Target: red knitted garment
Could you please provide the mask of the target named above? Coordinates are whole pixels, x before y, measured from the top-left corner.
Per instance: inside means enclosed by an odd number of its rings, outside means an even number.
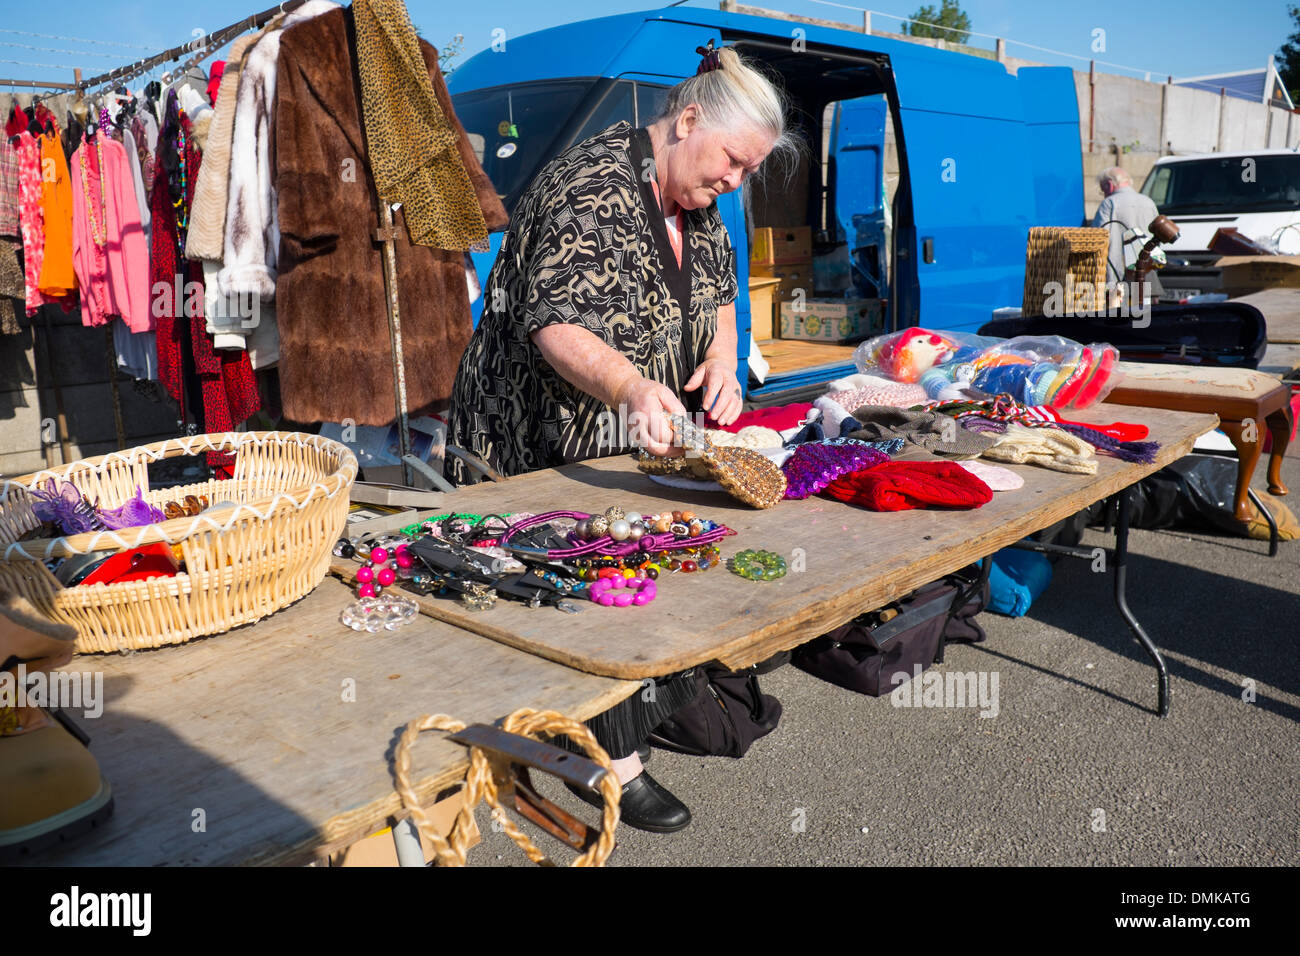
[[[203,313],[202,266],[179,257],[176,212],[171,203],[165,172],[160,169],[150,201],[152,220],[150,290],[158,290],[160,282],[169,292],[151,296],[157,327],[159,377],[170,395],[181,405],[182,418],[186,414],[183,379],[184,353],[188,350],[201,387],[203,407],[199,416],[203,431],[213,433],[230,431],[257,411],[261,403],[254,375],[246,353],[241,350],[216,350],[206,330]],[[201,154],[192,144],[190,121],[182,115],[181,122],[186,135],[187,199],[192,202]],[[228,470],[234,457],[225,453],[209,452],[209,465]],[[187,302],[192,315],[186,316]],[[180,289],[177,296],[178,274]]]
[[[992,499],[993,492],[984,481],[952,462],[902,462],[886,462],[873,468],[839,477],[822,491],[823,495],[875,511],[897,511],[928,507],[967,508],[978,507]]]

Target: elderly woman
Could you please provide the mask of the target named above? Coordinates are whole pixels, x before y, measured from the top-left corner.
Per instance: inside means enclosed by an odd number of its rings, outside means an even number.
[[[645,129],[619,123],[562,153],[544,167],[521,198],[484,291],[484,314],[460,363],[452,398],[447,440],[476,454],[506,476],[642,447],[654,454],[672,454],[672,432],[665,415],[705,410],[718,424],[731,424],[742,410],[742,391],[736,376],[737,357],[735,256],[716,205],[717,196],[734,191],[772,152],[793,149],[781,94],[730,48],[707,52],[698,74],[669,90],[663,113]],[[635,827],[666,833],[688,825],[690,811],[644,772],[636,751],[656,725],[695,696],[694,680],[677,674],[659,684],[656,694],[638,694],[590,723],[624,784],[622,820]],[[476,478],[459,460],[448,456],[448,477],[461,484]],[[609,424],[622,420],[632,426],[630,436]]]

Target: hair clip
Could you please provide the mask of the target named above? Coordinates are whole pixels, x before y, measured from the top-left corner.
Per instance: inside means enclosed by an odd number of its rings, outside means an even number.
[[[702,60],[697,69],[697,75],[720,69],[721,65],[719,51],[715,49],[714,41],[711,37],[706,46],[697,47],[696,52],[701,55]]]

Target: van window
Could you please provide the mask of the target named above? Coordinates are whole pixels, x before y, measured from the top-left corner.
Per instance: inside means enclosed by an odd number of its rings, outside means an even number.
[[[667,87],[637,81],[619,80],[601,102],[596,111],[575,138],[574,142],[579,142],[621,121],[626,121],[635,126],[646,126],[655,119],[666,97]]]
[[[1168,200],[1169,185],[1171,176],[1171,167],[1167,166],[1158,166],[1153,169],[1146,183],[1143,188],[1143,192],[1159,207],[1165,205]]]
[[[629,81],[619,81],[608,92],[597,107],[595,111],[575,137],[574,142],[579,143],[621,121],[634,123],[634,84]]]
[[[637,82],[636,87],[636,100],[637,114],[636,125],[645,126],[651,123],[658,115],[666,100],[668,87]]]
[[[533,82],[462,93],[453,97],[455,111],[476,151],[482,148],[482,166],[503,199],[520,193],[540,166],[552,157],[548,150],[556,136],[593,82],[584,78]]]
[[[1154,201],[1162,214],[1171,215],[1221,211],[1240,212],[1286,211],[1300,209],[1300,155],[1264,155],[1255,157],[1216,157],[1163,164],[1153,169],[1141,190]]]

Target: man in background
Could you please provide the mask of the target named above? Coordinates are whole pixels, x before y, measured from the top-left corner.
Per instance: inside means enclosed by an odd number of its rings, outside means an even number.
[[[1107,285],[1116,286],[1123,282],[1126,261],[1124,235],[1126,230],[1132,229],[1147,237],[1149,224],[1159,215],[1157,207],[1150,198],[1134,189],[1129,175],[1122,167],[1105,168],[1097,177],[1098,186],[1104,197],[1092,221],[1093,228],[1110,228],[1107,274]],[[1158,278],[1153,271],[1148,277],[1150,294],[1159,297]],[[1130,239],[1133,262],[1146,239]]]

